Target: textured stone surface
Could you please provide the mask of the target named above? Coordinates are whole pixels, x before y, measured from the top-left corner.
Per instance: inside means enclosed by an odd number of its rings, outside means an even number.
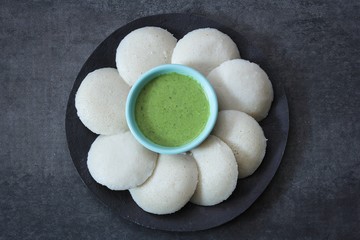
[[[360,175],[360,67],[360,5],[358,1],[267,1],[234,0],[218,1],[132,1],[18,1],[2,0],[0,4],[0,46],[1,50],[0,137],[0,239],[221,239],[354,239],[359,236],[360,202],[359,197]],[[283,160],[277,173],[269,187],[250,209],[231,222],[215,229],[192,233],[171,233],[147,229],[125,221],[97,200],[87,189],[76,172],[67,149],[64,126],[66,102],[74,80],[83,63],[99,43],[114,30],[130,21],[143,16],[170,12],[196,13],[220,21],[254,40],[261,53],[266,53],[267,59],[257,59],[272,77],[282,82],[288,95],[291,125],[288,145]]]

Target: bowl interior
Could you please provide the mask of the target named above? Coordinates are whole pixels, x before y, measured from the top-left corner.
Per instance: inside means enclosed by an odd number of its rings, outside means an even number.
[[[216,121],[218,110],[218,105],[215,92],[208,80],[199,72],[187,66],[176,64],[166,64],[154,68],[142,75],[132,87],[127,98],[126,109],[126,119],[130,130],[138,141],[148,149],[158,153],[167,154],[176,154],[185,152],[191,150],[205,140],[212,130]],[[200,134],[193,140],[181,146],[171,147],[159,145],[150,140],[142,133],[137,124],[135,117],[135,108],[137,99],[142,89],[151,81],[156,77],[168,73],[176,73],[191,77],[200,84],[206,96],[209,103],[210,113],[206,125]]]

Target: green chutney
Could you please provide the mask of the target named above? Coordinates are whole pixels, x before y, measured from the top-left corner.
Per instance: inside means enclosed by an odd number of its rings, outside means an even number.
[[[181,146],[194,140],[204,129],[208,120],[210,113],[210,106],[207,98],[200,84],[195,80],[188,76],[175,73],[168,73],[159,76],[148,83],[140,92],[136,102],[135,111],[135,118],[140,131],[151,141],[162,146],[173,147]]]

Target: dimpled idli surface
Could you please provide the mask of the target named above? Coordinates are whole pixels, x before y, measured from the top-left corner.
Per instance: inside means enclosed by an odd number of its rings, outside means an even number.
[[[125,190],[139,185],[145,182],[152,173],[155,167],[158,154],[150,151],[145,148],[137,142],[130,132],[126,132],[115,135],[107,136],[102,135],[98,136],[91,146],[88,155],[87,165],[90,173],[96,182],[105,186],[112,190]]]
[[[182,39],[180,39],[176,45],[173,53],[171,62],[175,64],[182,64],[196,69],[205,75],[206,75],[214,68],[218,66],[225,61],[236,58],[240,58],[239,50],[236,45],[229,36],[213,28],[200,28],[187,33]]]
[[[254,173],[261,163],[264,157],[266,149],[266,143],[267,139],[265,137],[262,129],[256,120],[247,114],[239,111],[231,110],[225,110],[219,112],[217,121],[212,134],[218,137],[226,143],[232,150],[236,158],[238,165],[239,178],[244,178]]]
[[[258,121],[264,119],[268,114],[273,98],[273,90],[272,85],[267,75],[257,64],[241,59],[233,59],[225,62],[211,71],[207,77],[211,83],[215,90],[218,98],[219,106],[219,110],[238,110],[246,113],[253,117]]]
[[[144,211],[155,214],[168,214],[176,212],[180,209],[189,201],[195,190],[198,180],[198,173],[197,166],[194,159],[190,156],[181,154],[177,155],[165,155],[161,154],[158,159],[156,167],[151,177],[141,186],[129,190],[133,199]]]
[[[125,116],[125,109],[126,99],[129,92],[129,86],[124,82],[115,68],[102,68],[89,73],[82,82],[75,96],[75,106],[77,110],[77,113],[81,121],[88,129],[97,134],[110,135],[126,131],[128,129]]]
[[[161,65],[170,63],[173,50],[176,44],[177,40],[173,35],[166,30],[158,27],[144,27],[135,30],[128,34],[120,43],[116,52],[116,65],[120,74],[128,85],[132,86],[141,75],[152,68]]]
[[[236,186],[238,178],[238,169],[235,157],[230,147],[217,137],[210,135],[205,142],[204,142],[198,147],[191,151],[198,167],[199,175],[199,181],[195,192],[191,199],[191,202],[199,205],[208,206],[217,204],[227,199],[233,192]]]

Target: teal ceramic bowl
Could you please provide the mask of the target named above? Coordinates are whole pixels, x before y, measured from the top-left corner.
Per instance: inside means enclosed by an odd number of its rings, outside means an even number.
[[[213,88],[206,78],[200,73],[192,68],[183,65],[173,64],[166,64],[154,68],[142,75],[132,87],[127,98],[126,107],[126,118],[128,126],[134,136],[143,146],[152,151],[163,154],[177,154],[186,152],[196,147],[206,139],[214,127],[217,118],[218,110],[217,98]],[[191,77],[201,85],[209,103],[210,109],[209,117],[204,129],[195,139],[183,145],[174,147],[162,146],[153,142],[142,133],[137,124],[135,116],[135,108],[137,99],[143,87],[158,76],[168,73],[176,73]]]

